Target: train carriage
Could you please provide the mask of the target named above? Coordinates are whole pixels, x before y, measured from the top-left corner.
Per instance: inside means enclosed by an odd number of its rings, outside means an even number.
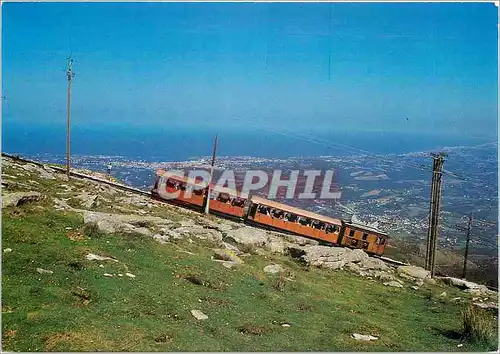
[[[390,237],[385,233],[372,227],[349,221],[342,220],[321,215],[256,196],[249,196],[232,189],[212,185],[210,189],[210,197],[209,212],[226,217],[235,218],[243,222],[280,231],[286,232],[327,242],[331,244],[353,248],[360,248],[371,254],[382,255]],[[154,198],[200,210],[203,208],[207,194],[208,188],[203,186],[198,182],[188,177],[172,174],[162,170],[158,170],[152,194]]]
[[[243,219],[246,213],[248,200],[247,196],[235,190],[230,189],[225,187],[214,186],[211,190],[209,208],[210,212],[212,212],[227,215],[241,219]]]
[[[262,225],[278,230],[291,232],[300,235],[328,242],[333,244],[337,244],[342,224],[341,220],[327,217],[283,204],[252,195],[251,200],[251,204],[247,218],[253,222]]]
[[[353,222],[346,221],[342,221],[342,228],[340,244],[347,247],[364,249],[366,252],[379,255],[382,255],[390,237],[385,233],[372,227]]]
[[[186,205],[197,208],[202,208],[206,194],[206,189],[200,188],[196,181],[190,178],[178,175],[170,174],[163,170],[158,170],[155,185],[152,191],[152,194],[155,198],[172,202],[177,204]],[[167,191],[168,195],[162,193]]]

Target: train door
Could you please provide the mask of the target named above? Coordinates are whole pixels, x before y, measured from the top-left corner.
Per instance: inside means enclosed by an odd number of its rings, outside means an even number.
[[[256,211],[257,213],[258,204],[252,203],[251,204],[251,205],[249,209],[249,212],[248,217],[252,219],[256,218],[255,217]]]

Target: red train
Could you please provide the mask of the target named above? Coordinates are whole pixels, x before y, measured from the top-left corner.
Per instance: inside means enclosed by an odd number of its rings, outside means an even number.
[[[271,229],[282,232],[286,232],[322,241],[334,245],[344,246],[352,248],[360,248],[371,254],[382,255],[387,244],[389,237],[386,233],[364,225],[324,216],[263,198],[256,196],[243,195],[239,192],[231,189],[214,187],[210,191],[209,211],[214,214],[237,219],[246,223]],[[200,210],[203,208],[208,188],[202,188],[196,181],[189,178],[175,175],[166,175],[164,170],[158,170],[155,183],[151,193],[155,199],[171,202],[177,204],[196,208]],[[171,197],[166,198],[164,192],[170,193]]]

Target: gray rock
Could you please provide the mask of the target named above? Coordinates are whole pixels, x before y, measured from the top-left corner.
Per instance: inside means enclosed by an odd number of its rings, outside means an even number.
[[[167,235],[158,234],[154,234],[152,238],[161,243],[168,243],[170,241],[170,237]]]
[[[378,337],[373,336],[369,335],[365,335],[356,333],[353,333],[351,337],[357,340],[369,341],[373,341],[378,340]]]
[[[274,237],[270,239],[266,246],[267,249],[273,253],[282,254],[284,254],[285,250],[285,242],[277,238]]]
[[[385,270],[389,269],[389,268],[382,260],[375,258],[367,257],[369,258],[363,258],[359,263],[362,268],[366,269]]]
[[[146,236],[151,237],[153,236],[152,232],[148,229],[144,227],[137,227],[139,228],[134,228],[132,231],[139,234]]]
[[[85,258],[88,260],[99,260],[97,261],[111,260],[115,262],[117,262],[119,261],[115,259],[110,257],[97,255],[98,254],[88,253]]]
[[[474,302],[473,305],[484,309],[498,309],[498,304],[494,302],[482,303],[484,302]]]
[[[4,208],[10,206],[17,206],[29,202],[38,201],[42,199],[42,194],[38,192],[16,192],[12,193],[5,193],[2,197],[2,207]]]
[[[397,268],[398,275],[399,274],[404,274],[414,278],[421,279],[429,278],[430,276],[430,271],[424,269],[424,268],[413,266],[401,266]]]
[[[360,262],[364,259],[368,258],[369,256],[363,250],[359,249],[355,249],[346,254],[345,262],[348,263],[356,263]]]
[[[227,249],[232,251],[237,255],[239,256],[243,254],[243,252],[241,251],[235,246],[231,244],[224,242],[222,242],[223,246]]]
[[[267,242],[267,236],[266,231],[255,228],[245,226],[235,230],[228,231],[226,234],[229,237],[233,238],[238,244],[253,245],[258,247],[264,246]]]
[[[403,286],[400,282],[396,281],[392,281],[388,282],[382,283],[386,286],[394,287],[403,288]]]
[[[357,263],[347,263],[345,266],[346,270],[347,268],[348,270],[359,274],[359,273],[361,270],[361,268],[359,264]]]
[[[12,252],[12,249],[10,248],[6,248],[6,250],[5,248],[3,252],[6,253]]]
[[[461,279],[450,277],[443,277],[445,278],[441,278],[444,282],[451,285],[467,291],[471,293],[478,294],[478,295],[482,294],[486,294],[490,292],[486,286],[484,285],[478,284]]]
[[[419,287],[417,286],[411,286],[411,288],[415,290],[419,290]]]
[[[53,274],[53,271],[49,270],[46,270],[42,268],[38,268],[36,269],[38,273],[43,274]]]
[[[346,248],[335,247],[321,246],[308,246],[303,248],[304,254],[301,258],[308,263],[315,266],[324,266],[329,268],[336,269],[342,267],[345,263],[345,256],[350,250]]]
[[[384,272],[380,272],[378,275],[378,278],[383,282],[397,281],[400,282],[392,275]]]
[[[264,272],[268,274],[275,274],[280,273],[284,271],[284,268],[281,266],[276,264],[272,264],[272,265],[265,266],[263,269]]]
[[[192,316],[196,318],[198,320],[204,320],[208,319],[208,316],[201,311],[199,310],[191,310],[191,312]]]

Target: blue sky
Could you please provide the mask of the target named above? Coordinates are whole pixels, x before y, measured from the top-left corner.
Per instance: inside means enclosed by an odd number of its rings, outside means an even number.
[[[396,132],[435,133],[497,137],[497,59],[498,8],[492,3],[399,3],[337,3],[331,4],[253,3],[3,3],[2,8],[2,89],[7,98],[3,105],[3,125],[64,125],[66,117],[66,83],[64,71],[68,54],[73,53],[76,76],[73,85],[73,124],[97,128],[109,125],[148,126],[235,130],[243,128],[284,127],[312,131],[390,130]]]

